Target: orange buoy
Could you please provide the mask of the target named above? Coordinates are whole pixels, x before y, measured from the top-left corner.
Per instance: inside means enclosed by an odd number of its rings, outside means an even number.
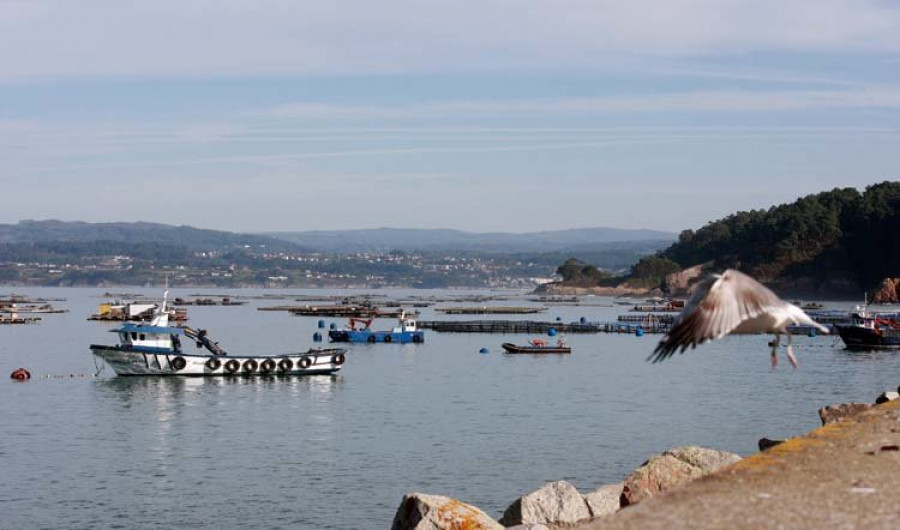
[[[12,372],[10,377],[15,380],[20,381],[25,381],[31,378],[31,374],[27,370],[23,368],[19,368]]]

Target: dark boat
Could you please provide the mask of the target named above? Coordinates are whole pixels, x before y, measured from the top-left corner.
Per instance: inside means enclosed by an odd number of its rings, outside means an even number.
[[[547,345],[537,345],[521,346],[510,343],[503,343],[502,347],[507,353],[514,354],[567,354],[571,353],[571,348],[564,345],[551,346]]]
[[[849,323],[841,324],[834,324],[847,349],[853,350],[900,349],[900,319],[883,317],[863,311],[852,313]]]

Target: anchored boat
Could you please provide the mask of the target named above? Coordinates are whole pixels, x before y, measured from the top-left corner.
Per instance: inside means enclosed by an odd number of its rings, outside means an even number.
[[[188,327],[169,326],[166,306],[168,290],[166,291],[160,308],[156,310],[149,324],[127,323],[111,331],[118,334],[119,343],[115,345],[90,345],[92,353],[110,365],[117,375],[206,376],[269,374],[288,375],[332,374],[340,370],[346,359],[346,349],[310,349],[305,352],[288,353],[275,355],[229,355],[216,342],[212,341],[205,330],[194,330]],[[182,349],[181,337],[195,342],[198,352],[187,352]]]
[[[848,349],[855,350],[888,349],[900,349],[900,320],[877,315],[862,309],[851,314],[849,323],[834,325]]]
[[[401,313],[398,324],[391,331],[375,331],[370,329],[373,319],[364,319],[354,318],[350,319],[349,329],[335,330],[329,330],[329,339],[333,342],[376,343],[424,343],[424,332],[417,329],[416,321],[406,317],[405,313]],[[361,329],[355,328],[358,323],[364,324]]]
[[[529,345],[523,346],[510,343],[503,343],[502,347],[507,353],[514,354],[567,354],[571,353],[571,347],[567,346],[563,339],[558,339],[556,346],[551,346],[546,340],[540,339],[529,340]]]

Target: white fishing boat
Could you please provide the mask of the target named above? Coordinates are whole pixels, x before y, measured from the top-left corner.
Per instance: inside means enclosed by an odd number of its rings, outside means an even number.
[[[206,330],[196,330],[183,326],[169,326],[169,314],[166,307],[168,291],[166,289],[161,306],[156,310],[150,324],[128,323],[110,331],[118,333],[119,343],[115,345],[91,345],[90,349],[95,356],[103,360],[119,375],[195,376],[260,375],[303,375],[332,374],[340,370],[346,359],[346,350],[338,348],[326,349],[311,349],[307,351],[272,355],[230,355],[209,338]],[[196,344],[196,351],[186,351],[182,349],[182,337]]]

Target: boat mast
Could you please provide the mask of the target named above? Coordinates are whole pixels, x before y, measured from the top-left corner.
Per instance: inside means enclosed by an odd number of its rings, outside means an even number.
[[[164,327],[168,326],[167,298],[169,293],[168,284],[168,274],[165,278],[165,287],[161,306],[157,308],[152,319],[151,320],[150,325],[155,326],[160,326]]]

